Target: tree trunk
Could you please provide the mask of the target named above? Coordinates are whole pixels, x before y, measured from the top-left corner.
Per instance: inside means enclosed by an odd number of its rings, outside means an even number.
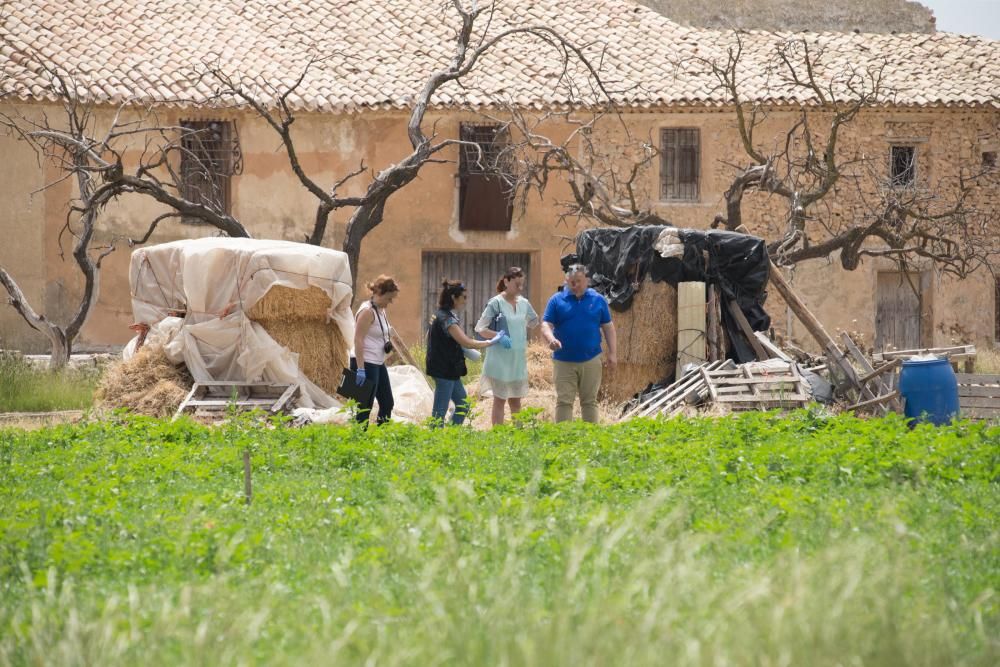
[[[51,353],[49,367],[51,371],[58,371],[64,369],[68,364],[72,351],[72,340],[66,337],[58,327],[52,326],[51,333],[47,333],[50,339],[51,347]]]

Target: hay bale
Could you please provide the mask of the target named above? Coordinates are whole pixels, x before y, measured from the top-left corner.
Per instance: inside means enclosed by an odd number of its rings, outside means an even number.
[[[528,347],[526,353],[529,387],[535,389],[553,389],[553,371],[552,352],[546,344],[541,342],[531,342]]]
[[[677,304],[676,287],[664,282],[653,282],[647,279],[641,285],[634,297],[630,309],[624,312],[611,311],[617,334],[618,350],[618,365],[613,373],[604,373],[600,398],[610,402],[622,402],[650,384],[671,376],[674,372],[677,341]]]
[[[95,402],[101,408],[107,409],[126,408],[140,414],[162,417],[171,415],[176,411],[193,384],[193,380],[183,367],[175,366],[166,356],[162,348],[158,346],[144,346],[130,359],[116,362],[109,365],[98,384],[95,394]]]
[[[190,391],[171,380],[160,380],[136,401],[134,411],[143,414],[159,417],[168,417],[173,416]]]
[[[322,289],[311,285],[306,291],[275,285],[247,313],[249,318],[262,326],[277,343],[298,354],[299,368],[306,377],[328,393],[333,394],[338,386],[343,368],[347,366],[349,346],[339,327],[334,323],[327,321],[331,300]]]
[[[326,292],[318,287],[312,286],[305,290],[301,290],[274,284],[268,291],[246,314],[254,322],[288,319],[326,320],[332,304],[330,299]]]

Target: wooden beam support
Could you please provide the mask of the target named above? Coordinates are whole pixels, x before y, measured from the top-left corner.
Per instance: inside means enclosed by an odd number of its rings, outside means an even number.
[[[706,303],[707,317],[707,331],[708,355],[709,361],[717,361],[726,358],[725,344],[723,338],[721,316],[721,297],[717,285],[709,284],[707,288],[707,299]]]
[[[397,351],[407,364],[415,367],[422,372],[425,370],[418,365],[406,345],[399,336],[394,329],[390,329],[390,340],[392,341],[394,349]]]
[[[830,362],[830,369],[837,369],[837,374],[841,377],[840,382],[856,390],[862,390],[853,366],[847,360],[832,337],[828,334],[822,324],[809,310],[801,299],[788,283],[777,267],[771,262],[769,274],[770,282],[777,290],[791,309],[817,342]]]
[[[770,358],[770,356],[756,337],[750,325],[739,306],[735,300],[729,300],[728,305],[729,311],[745,336],[748,342],[753,349],[757,359],[762,361]]]
[[[888,363],[883,365],[860,377],[859,376],[859,381],[863,384],[874,378],[898,367],[902,365],[902,360],[897,358]]]

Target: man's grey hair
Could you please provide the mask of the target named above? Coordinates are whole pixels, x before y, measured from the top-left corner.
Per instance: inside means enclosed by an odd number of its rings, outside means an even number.
[[[578,274],[582,273],[585,277],[590,275],[586,266],[582,264],[576,263],[568,266],[565,273],[566,279]]]

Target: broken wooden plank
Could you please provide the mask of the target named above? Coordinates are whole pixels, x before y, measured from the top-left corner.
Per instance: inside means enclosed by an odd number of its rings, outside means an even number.
[[[830,369],[842,378],[841,383],[860,389],[856,373],[853,367],[817,318],[812,314],[798,295],[791,287],[779,270],[773,263],[770,263],[769,280],[775,287],[787,304],[810,333],[819,344],[828,360]],[[831,378],[837,382],[838,378],[831,374]]]
[[[636,416],[644,416],[644,412],[657,404],[664,402],[677,395],[688,387],[695,378],[695,374],[690,374],[680,380],[656,392],[653,392],[642,398],[638,404],[622,415],[621,420],[627,419]]]
[[[782,350],[763,332],[753,332],[755,337],[761,345],[769,354],[773,358],[777,358],[787,362],[792,362],[793,358],[787,354]]]
[[[846,348],[854,361],[859,365],[866,375],[872,375],[875,370],[865,355],[856,345],[847,332],[842,332],[842,338]],[[879,381],[880,390],[876,391],[872,389],[858,377],[858,387],[860,391],[860,397],[864,403],[866,399],[875,399],[883,393],[881,389],[882,385]],[[889,410],[888,406],[881,403],[874,403],[874,405],[878,405],[884,414],[888,414]],[[876,377],[876,374],[871,377]]]
[[[1000,408],[971,408],[960,407],[960,417],[978,420],[1000,420]]]
[[[727,305],[730,313],[753,349],[758,360],[765,360],[769,358],[768,354],[757,339],[744,314],[735,300],[729,300]]]
[[[878,396],[874,398],[851,405],[846,408],[848,410],[856,410],[883,405],[901,396],[897,390],[887,394]]]
[[[1000,375],[988,374],[976,374],[958,373],[956,378],[959,385],[983,385],[985,386],[1000,385]]]
[[[285,411],[289,407],[290,403],[299,393],[301,388],[299,384],[292,384],[274,403],[270,409],[271,412],[276,414]]]
[[[707,318],[706,333],[707,337],[708,357],[709,361],[717,361],[725,358],[725,354],[721,318],[721,305],[719,289],[715,284],[709,284],[707,288],[707,299],[706,304]]]
[[[898,358],[888,363],[881,366],[864,375],[859,377],[859,382],[865,383],[872,379],[881,375],[902,365],[902,360]],[[884,381],[882,385],[886,385]]]
[[[994,397],[1000,399],[1000,387],[996,386],[985,386],[963,385],[959,385],[958,392],[960,397]]]
[[[700,373],[691,373],[663,390],[651,400],[639,406],[622,416],[621,420],[633,417],[644,417],[656,414],[662,414],[666,411],[672,410],[677,406],[686,402],[687,397],[694,389],[698,388],[702,381]],[[708,369],[732,364],[731,360],[716,361],[706,365]]]
[[[872,355],[874,361],[889,361],[896,358],[908,359],[912,357],[929,355],[942,356],[950,358],[960,358],[970,356],[976,356],[977,353],[975,345],[969,344],[965,345],[948,347],[885,351],[877,352]]]
[[[415,367],[423,373],[425,369],[419,366],[410,352],[408,347],[393,328],[390,327],[390,340],[392,341],[394,350],[400,355],[407,364]]]

